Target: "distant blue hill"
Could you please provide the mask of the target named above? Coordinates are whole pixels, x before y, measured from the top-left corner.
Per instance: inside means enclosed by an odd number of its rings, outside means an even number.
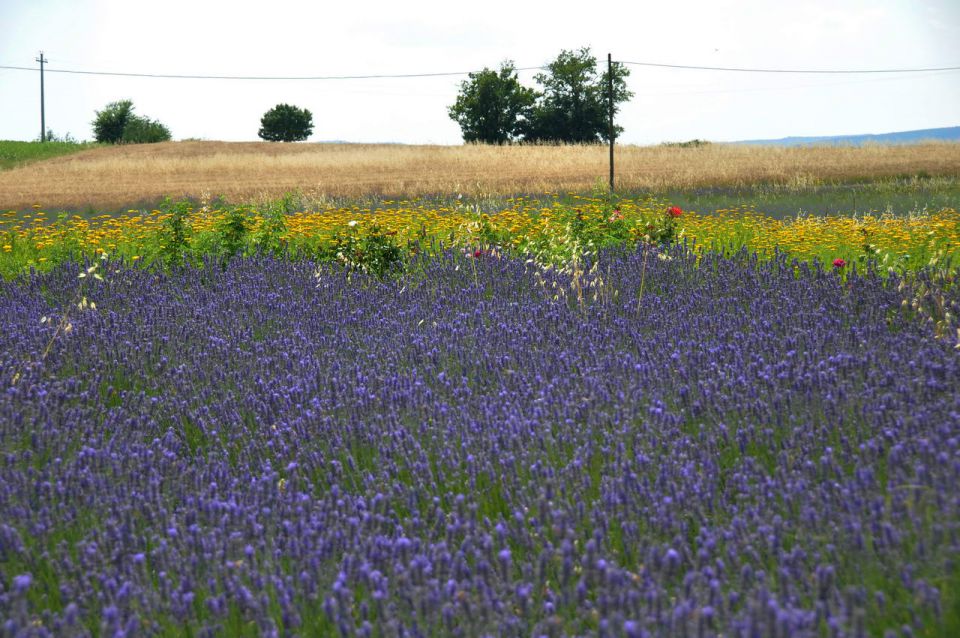
[[[814,145],[848,145],[857,146],[867,143],[894,144],[908,144],[931,140],[946,141],[960,141],[960,126],[937,128],[875,134],[811,137],[787,137],[779,139],[737,141],[731,143],[738,144],[791,146]]]

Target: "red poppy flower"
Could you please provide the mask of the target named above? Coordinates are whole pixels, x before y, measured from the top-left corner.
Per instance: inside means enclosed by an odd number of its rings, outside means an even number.
[[[482,253],[483,252],[479,249],[476,249],[473,255],[475,259],[481,257]]]
[[[681,216],[682,212],[681,208],[677,206],[672,206],[668,209],[668,213],[670,216],[675,218]]]
[[[846,263],[844,259],[840,258],[838,258],[833,261],[833,267],[837,269],[841,269],[841,268],[845,267]]]

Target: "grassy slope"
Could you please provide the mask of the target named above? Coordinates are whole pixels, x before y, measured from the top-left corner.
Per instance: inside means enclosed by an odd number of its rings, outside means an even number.
[[[85,150],[99,146],[95,143],[89,142],[76,143],[72,142],[29,142],[0,140],[0,170],[11,169],[33,162],[44,160]]]

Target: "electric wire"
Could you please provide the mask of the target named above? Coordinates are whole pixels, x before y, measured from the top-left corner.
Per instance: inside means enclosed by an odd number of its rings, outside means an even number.
[[[619,63],[628,65],[677,69],[731,72],[758,73],[807,74],[875,74],[898,73],[917,73],[951,71],[960,70],[960,66],[919,68],[883,69],[861,69],[857,70],[843,69],[780,69],[758,68],[726,67],[672,64],[647,62],[619,61]]]
[[[298,76],[224,75],[207,75],[94,71],[86,70],[46,68],[45,72],[83,75],[172,79],[267,81],[321,81],[447,77],[469,75],[478,71],[461,71],[418,73]],[[887,69],[783,69],[689,65],[633,61],[616,61],[617,64],[646,67],[724,72],[783,74],[883,74],[945,72],[960,71],[960,66]],[[0,65],[0,69],[26,71],[36,71],[36,68],[10,65]],[[515,71],[549,70],[546,66],[515,67]]]
[[[218,80],[293,81],[359,80],[374,79],[397,79],[443,77],[468,75],[477,71],[440,72],[424,73],[384,74],[308,76],[245,76],[223,75],[200,75],[145,73],[92,71],[69,69],[56,69],[46,68],[44,72],[104,76],[179,79]],[[36,71],[36,68],[30,67],[0,65],[0,69],[31,71]],[[513,69],[517,71],[541,70],[546,67],[525,67]]]

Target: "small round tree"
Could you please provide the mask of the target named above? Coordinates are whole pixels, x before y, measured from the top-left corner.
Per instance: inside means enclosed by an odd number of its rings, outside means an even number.
[[[267,141],[276,141],[289,142],[306,140],[312,133],[313,124],[311,111],[286,104],[279,104],[266,112],[261,119],[261,127],[258,133],[259,137]]]

